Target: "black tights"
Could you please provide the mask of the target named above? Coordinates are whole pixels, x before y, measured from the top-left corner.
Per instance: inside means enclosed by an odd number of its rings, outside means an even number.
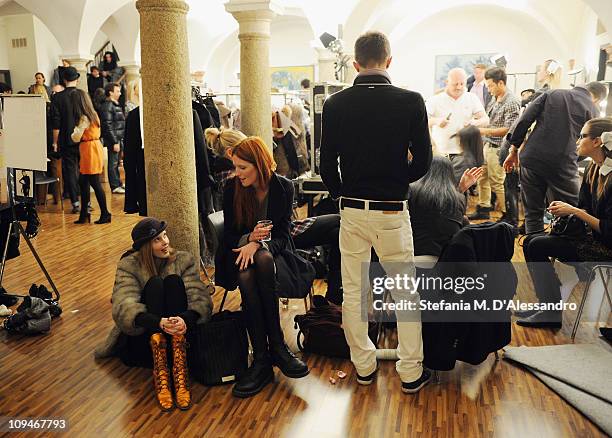
[[[159,317],[165,317],[176,316],[186,311],[188,304],[187,297],[183,280],[177,275],[169,275],[162,280],[160,277],[152,277],[146,284],[141,294],[141,302],[145,304],[148,312]],[[150,346],[150,337],[152,333],[161,332],[160,327],[156,330],[146,330],[143,334],[135,336],[123,336],[124,340],[122,344],[119,348],[118,354],[125,365],[152,368],[152,354]]]
[[[271,347],[282,344],[284,340],[280,324],[278,300],[275,290],[275,283],[274,260],[272,255],[268,250],[260,249],[254,254],[254,263],[246,269],[238,273],[238,280],[244,314],[254,353],[255,360],[266,357],[268,353],[268,342]]]
[[[146,284],[141,295],[141,300],[146,306],[149,313],[165,318],[178,315],[186,311],[188,307],[188,303],[184,283],[181,277],[177,275],[169,275],[162,280],[160,277],[151,277]]]
[[[81,206],[80,217],[85,217],[87,214],[87,209],[90,199],[90,184],[94,190],[96,198],[101,210],[101,216],[107,216],[109,213],[107,207],[105,195],[100,182],[100,175],[80,174],[79,178],[79,182],[81,197]]]

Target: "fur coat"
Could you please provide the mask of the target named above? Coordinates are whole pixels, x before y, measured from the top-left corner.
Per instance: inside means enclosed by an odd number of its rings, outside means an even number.
[[[113,356],[116,345],[120,335],[137,336],[145,332],[144,328],[135,326],[135,318],[139,313],[147,311],[145,304],[140,302],[142,292],[149,278],[148,274],[138,261],[138,253],[135,252],[119,260],[112,296],[112,316],[115,324],[106,340],[95,349],[94,356],[98,358]],[[184,281],[188,303],[188,309],[196,311],[200,316],[198,323],[206,322],[211,315],[212,307],[211,292],[214,288],[209,285],[204,285],[199,276],[199,271],[192,255],[184,251],[178,251],[174,262],[165,265],[160,274],[161,279],[173,274],[179,275]]]

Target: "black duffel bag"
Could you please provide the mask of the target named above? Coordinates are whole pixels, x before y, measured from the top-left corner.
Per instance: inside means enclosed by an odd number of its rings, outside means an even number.
[[[228,383],[238,380],[248,367],[248,338],[241,311],[233,312],[225,310],[212,315],[210,320],[206,323],[198,324],[189,337],[189,370],[193,379],[204,385],[210,386]]]

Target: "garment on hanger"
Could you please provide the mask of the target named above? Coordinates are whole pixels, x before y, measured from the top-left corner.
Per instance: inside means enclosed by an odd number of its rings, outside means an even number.
[[[141,216],[147,216],[146,187],[144,152],[142,144],[140,120],[140,108],[138,107],[128,113],[126,120],[124,139],[125,196],[124,211],[129,214],[137,213]]]

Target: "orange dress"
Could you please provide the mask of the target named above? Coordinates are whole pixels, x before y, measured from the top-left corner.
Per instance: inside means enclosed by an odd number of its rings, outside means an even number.
[[[80,163],[79,170],[81,174],[94,175],[103,173],[103,147],[101,141],[100,141],[101,129],[99,125],[93,123],[84,131],[79,145],[80,159]]]

